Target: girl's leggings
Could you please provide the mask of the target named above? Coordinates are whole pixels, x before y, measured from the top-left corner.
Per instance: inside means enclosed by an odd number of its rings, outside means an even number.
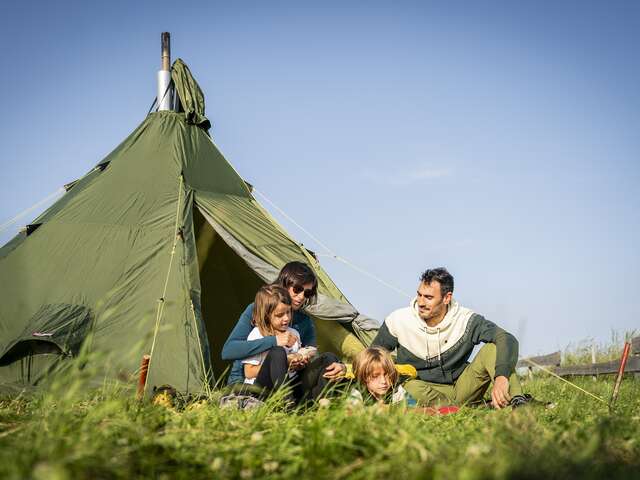
[[[338,356],[330,352],[325,352],[316,357],[303,369],[294,377],[292,385],[293,389],[293,399],[297,404],[301,399],[315,400],[319,397],[330,381],[323,377],[323,373],[328,366],[335,362],[339,362]],[[282,347],[275,346],[271,348],[268,352],[267,356],[261,366],[255,382],[259,386],[272,390],[276,389],[283,384],[288,378],[288,364],[286,350]]]

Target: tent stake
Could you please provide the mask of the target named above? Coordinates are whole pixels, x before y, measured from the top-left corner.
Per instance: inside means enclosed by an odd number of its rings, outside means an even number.
[[[625,342],[624,348],[622,356],[619,370],[617,376],[616,381],[611,399],[609,404],[609,408],[613,409],[617,400],[618,395],[620,386],[623,378],[625,368],[631,345],[630,342]]]

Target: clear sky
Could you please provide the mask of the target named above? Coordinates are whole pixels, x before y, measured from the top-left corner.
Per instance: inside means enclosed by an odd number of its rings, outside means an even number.
[[[640,329],[640,192],[640,2],[519,2],[319,2],[312,7],[302,2],[35,2],[29,0],[2,5],[0,35],[3,68],[0,83],[5,114],[0,117],[0,223],[86,172],[121,142],[144,118],[154,97],[161,31],[172,32],[172,56],[184,58],[205,92],[213,139],[242,176],[337,253],[404,291],[415,292],[422,269],[444,265],[456,276],[456,299],[519,336],[523,354],[545,353],[586,338],[607,341],[613,331]],[[330,258],[319,259],[358,310],[380,319],[409,300]],[[285,219],[273,213],[296,239],[320,253],[324,250]]]

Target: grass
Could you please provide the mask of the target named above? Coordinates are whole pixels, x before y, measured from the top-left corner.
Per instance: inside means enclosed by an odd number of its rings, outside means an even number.
[[[219,393],[213,392],[209,402],[196,403],[179,412],[155,405],[136,403],[130,391],[111,384],[99,390],[85,391],[81,384],[54,386],[48,391],[31,398],[6,398],[0,401],[0,478],[16,479],[135,478],[316,478],[349,479],[457,478],[470,479],[497,478],[633,478],[640,470],[640,381],[624,380],[615,412],[610,413],[607,407],[554,378],[539,378],[525,385],[525,390],[542,399],[556,401],[556,409],[533,408],[497,411],[481,408],[462,408],[457,414],[435,417],[371,408],[348,409],[338,401],[328,407],[290,414],[283,412],[277,398],[255,411],[220,410],[215,402]],[[581,386],[608,400],[614,379],[608,376],[595,381],[589,378],[577,381]]]

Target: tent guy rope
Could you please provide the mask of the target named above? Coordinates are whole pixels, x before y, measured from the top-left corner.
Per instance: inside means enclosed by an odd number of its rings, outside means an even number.
[[[521,359],[540,369],[545,372],[566,383],[580,391],[588,395],[602,403],[608,406],[609,403],[596,395],[569,381],[562,377],[558,375],[549,369],[546,368],[527,358]]]
[[[62,194],[66,191],[64,187],[60,187],[55,191],[50,194],[41,200],[37,202],[30,207],[24,210],[5,222],[0,226],[0,233],[4,232],[8,227],[24,216],[33,211]]]
[[[332,258],[350,267],[356,271],[374,280],[406,298],[411,298],[412,296],[400,289],[362,268],[354,264],[347,259],[336,254],[323,242],[297,222],[272,201],[263,193],[257,190],[254,185],[253,191],[259,195],[268,203],[282,215],[308,236],[326,251],[328,257]]]

